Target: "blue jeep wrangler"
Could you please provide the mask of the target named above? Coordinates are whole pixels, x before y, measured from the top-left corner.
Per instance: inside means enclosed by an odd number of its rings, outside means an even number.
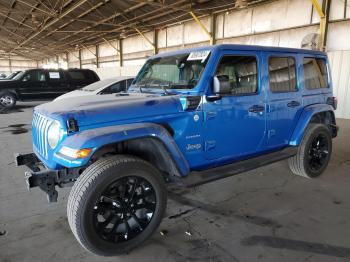
[[[287,158],[292,173],[309,178],[318,177],[327,167],[332,151],[332,140],[337,134],[334,112],[337,102],[332,93],[332,85],[327,56],[323,52],[293,49],[234,45],[217,45],[154,55],[146,61],[128,92],[101,96],[72,98],[40,105],[35,108],[32,125],[33,153],[16,156],[17,165],[25,165],[31,169],[25,174],[29,188],[38,187],[46,192],[50,202],[58,201],[56,187],[73,186],[68,201],[67,213],[70,226],[79,243],[89,251],[101,255],[117,255],[131,250],[151,236],[161,222],[167,204],[167,185],[190,187],[233,175]]]

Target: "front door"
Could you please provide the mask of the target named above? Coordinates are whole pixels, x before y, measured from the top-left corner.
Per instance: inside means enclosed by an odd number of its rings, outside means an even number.
[[[46,99],[50,98],[49,93],[50,91],[46,81],[46,74],[44,70],[29,70],[29,71],[25,73],[20,81],[22,82],[19,86],[19,91],[21,95],[21,97],[25,100],[35,100]]]
[[[230,93],[222,94],[221,99],[212,102],[206,101],[203,106],[205,117],[205,132],[204,136],[205,140],[205,155],[207,159],[223,159],[232,160],[257,153],[261,150],[261,146],[264,140],[266,120],[264,92],[261,86],[261,75],[259,71],[261,64],[259,57],[259,52],[251,52],[247,53],[237,52],[232,53],[227,53],[221,56],[214,75],[228,77],[231,89]],[[208,94],[213,91],[212,86]]]

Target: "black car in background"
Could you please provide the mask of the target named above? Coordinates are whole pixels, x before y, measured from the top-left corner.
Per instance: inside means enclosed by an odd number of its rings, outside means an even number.
[[[31,69],[19,73],[13,79],[0,81],[0,106],[7,108],[11,108],[14,107],[17,101],[43,100],[56,98],[61,95],[83,87],[100,80],[98,76],[94,71],[87,69],[70,69],[66,70],[58,69]]]

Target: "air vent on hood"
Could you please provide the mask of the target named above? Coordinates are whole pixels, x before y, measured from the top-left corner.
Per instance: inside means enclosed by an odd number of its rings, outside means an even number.
[[[67,125],[67,129],[68,133],[78,132],[79,130],[79,128],[77,122],[74,118],[70,118],[69,120],[68,118]]]

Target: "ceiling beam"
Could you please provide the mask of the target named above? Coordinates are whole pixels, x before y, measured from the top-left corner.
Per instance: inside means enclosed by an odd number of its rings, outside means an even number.
[[[73,34],[66,37],[62,38],[62,40],[65,40],[80,33],[90,29],[108,21],[109,21],[123,14],[123,13],[127,13],[139,8],[147,4],[145,3],[140,3],[127,9],[122,12],[118,12],[108,17],[98,21],[93,24],[94,25],[88,26],[80,30]]]
[[[106,3],[104,2],[99,2],[99,3],[93,6],[76,17],[78,18],[78,19],[85,16],[91,12],[95,11],[97,9]],[[77,19],[76,18],[72,18],[71,20],[67,22],[55,29],[50,32],[43,37],[46,37],[52,35],[52,34],[61,29],[69,25],[75,21],[77,21]]]
[[[89,0],[81,0],[79,1],[71,7],[61,13],[60,15],[49,22],[38,31],[30,36],[24,41],[22,42],[16,47],[12,50],[15,50],[21,47],[37,36],[45,30],[59,21],[64,17],[82,5],[88,1]]]
[[[33,5],[29,3],[27,2],[29,1],[18,0],[16,0],[20,3],[32,8],[33,9],[41,12],[46,14],[50,16],[53,16],[57,13],[54,10],[50,9],[50,11],[47,11],[38,7],[41,3],[39,1],[37,4]]]

